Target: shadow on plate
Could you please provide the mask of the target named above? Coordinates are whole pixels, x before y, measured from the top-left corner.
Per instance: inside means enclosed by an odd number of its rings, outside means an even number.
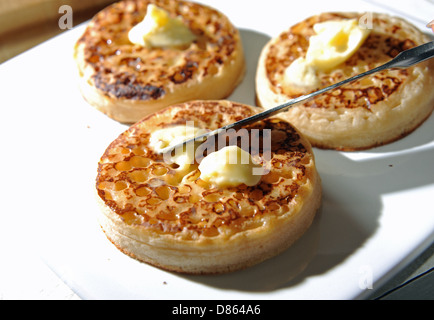
[[[318,213],[312,224],[311,228],[292,246],[287,250],[281,254],[268,260],[247,269],[226,274],[218,275],[211,275],[195,276],[181,275],[185,278],[190,281],[203,283],[209,286],[225,289],[253,292],[266,292],[276,290],[284,286],[304,270],[315,256],[318,249],[321,212]]]

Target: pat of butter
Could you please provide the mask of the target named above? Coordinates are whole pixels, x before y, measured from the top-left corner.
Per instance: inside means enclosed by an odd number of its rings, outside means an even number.
[[[364,42],[370,33],[369,29],[360,27],[357,19],[349,19],[351,20],[329,21],[315,24],[313,28],[316,34],[309,39],[309,46],[305,57],[298,58],[285,70],[284,77],[284,83],[308,87],[313,87],[318,86],[319,82],[317,75],[318,70],[328,72],[351,57],[360,47]]]
[[[237,186],[244,183],[248,186],[256,185],[261,180],[261,175],[257,173],[262,166],[254,162],[249,153],[236,146],[227,146],[215,152],[211,153],[202,160],[199,166],[200,176],[201,179],[215,185],[222,187],[226,187]]]
[[[319,83],[319,79],[318,79],[315,67],[306,62],[306,58],[300,57],[292,62],[288,68],[286,68],[284,75],[284,83],[288,84],[292,84],[297,86],[309,88],[317,87]]]
[[[189,44],[197,38],[184,23],[180,17],[172,18],[167,11],[158,7],[153,4],[149,4],[147,8],[147,12],[143,20],[131,29],[128,34],[129,39],[132,43],[147,47],[166,47],[179,46]]]
[[[154,151],[158,153],[165,148],[174,146],[185,141],[206,133],[208,130],[199,128],[187,124],[185,125],[178,125],[154,131],[150,137],[149,145]],[[180,170],[187,169],[190,165],[194,163],[195,157],[195,147],[186,146],[185,150],[176,150],[175,155],[169,155],[167,160],[178,165]]]
[[[318,69],[326,71],[331,70],[351,57],[360,47],[370,33],[370,29],[360,27],[357,19],[349,19],[351,20],[335,21],[329,21],[317,24],[313,27],[316,34],[310,38],[309,47],[306,56],[308,63]]]

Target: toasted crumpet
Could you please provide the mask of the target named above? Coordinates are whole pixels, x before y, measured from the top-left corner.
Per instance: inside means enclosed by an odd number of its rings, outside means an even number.
[[[145,116],[162,108],[177,103],[197,99],[221,99],[227,97],[242,80],[245,70],[245,63],[242,44],[239,32],[223,14],[207,6],[187,1],[169,0],[124,0],[109,6],[95,15],[76,44],[74,50],[74,57],[78,66],[81,92],[85,99],[92,105],[115,120],[126,123],[133,123]],[[192,43],[176,47],[147,47],[131,43],[128,37],[128,32],[143,19],[150,3],[168,12],[172,18],[179,17],[196,37]]]
[[[321,203],[321,185],[310,143],[287,121],[276,118],[260,121],[245,128],[243,133],[250,140],[244,140],[236,132],[228,133],[228,142],[246,148],[241,141],[249,141],[247,148],[254,160],[268,169],[255,186],[240,185],[222,188],[201,180],[197,162],[182,170],[164,160],[164,156],[155,152],[149,145],[151,134],[160,129],[194,122],[195,127],[212,130],[256,113],[257,108],[224,100],[218,101],[192,101],[190,102],[171,106],[147,117],[133,125],[110,144],[99,162],[96,182],[97,198],[101,208],[100,223],[108,239],[123,252],[139,260],[167,270],[190,274],[209,274],[230,272],[248,267],[281,253],[301,237],[310,226]],[[198,162],[214,149],[209,148],[198,158]],[[252,143],[254,134],[259,143]],[[264,132],[268,134],[269,139],[265,139]],[[265,141],[271,141],[268,147]]]
[[[384,14],[374,13],[367,15],[356,13],[324,13],[308,18],[285,31],[273,39],[264,47],[259,60],[256,78],[256,96],[258,105],[268,109],[301,95],[306,94],[338,82],[388,62],[400,52],[430,41],[428,37],[415,27],[403,19]],[[375,147],[400,139],[414,130],[429,117],[434,107],[434,60],[432,59],[407,69],[385,70],[323,94],[305,103],[296,106],[279,116],[290,122],[296,127],[309,139],[313,146],[324,148],[350,151]],[[291,85],[282,85],[282,77],[286,69],[295,59],[305,56],[309,43],[309,39],[314,33],[313,26],[320,22],[355,18],[362,22],[362,26],[372,28],[371,32],[360,48],[347,60],[330,71],[321,71],[317,73],[320,85],[316,88],[305,89]]]

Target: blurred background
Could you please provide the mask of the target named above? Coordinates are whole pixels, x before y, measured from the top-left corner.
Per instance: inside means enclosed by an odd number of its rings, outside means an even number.
[[[73,27],[89,19],[96,13],[107,5],[117,1],[113,0],[12,0],[0,0],[0,63],[1,63],[64,31],[68,30],[67,28],[63,29],[59,27],[59,20],[67,11],[59,12],[59,8],[65,5],[71,6]]]

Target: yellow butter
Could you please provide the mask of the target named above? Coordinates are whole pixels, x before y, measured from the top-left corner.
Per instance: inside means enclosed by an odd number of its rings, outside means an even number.
[[[180,17],[172,18],[167,11],[158,7],[153,4],[149,4],[147,8],[147,12],[143,20],[132,28],[128,34],[129,41],[135,44],[147,47],[169,47],[186,45],[194,41],[196,37],[184,23]]]
[[[290,66],[285,70],[284,77],[284,82],[288,84],[294,84],[301,87],[311,87],[313,88],[318,86],[319,82],[316,71],[315,67],[309,64],[304,57],[300,57],[292,62]]]
[[[286,69],[283,78],[284,83],[304,87],[317,87],[320,83],[317,75],[318,71],[330,71],[351,57],[360,47],[364,42],[370,33],[369,29],[360,27],[357,19],[348,19],[350,20],[330,21],[315,24],[313,28],[316,34],[309,39],[309,46],[305,57],[298,58]]]
[[[370,33],[370,29],[360,27],[357,19],[349,19],[351,20],[333,21],[329,21],[317,24],[313,27],[316,34],[310,38],[308,52],[307,50],[306,59],[309,64],[320,70],[329,71],[345,61],[353,55],[360,47]]]
[[[150,136],[149,145],[155,152],[160,153],[165,147],[172,147],[187,140],[194,138],[206,133],[206,129],[197,128],[189,124],[181,125],[173,126],[154,131]],[[182,150],[175,150],[176,152],[172,155],[167,155],[166,160],[177,164],[180,170],[187,169],[190,165],[194,163],[195,157],[195,146],[187,146]]]
[[[260,181],[261,175],[257,173],[262,166],[254,162],[249,153],[236,146],[228,146],[211,153],[202,160],[199,166],[200,176],[201,179],[219,187],[234,187],[244,183],[248,186],[256,185]]]

